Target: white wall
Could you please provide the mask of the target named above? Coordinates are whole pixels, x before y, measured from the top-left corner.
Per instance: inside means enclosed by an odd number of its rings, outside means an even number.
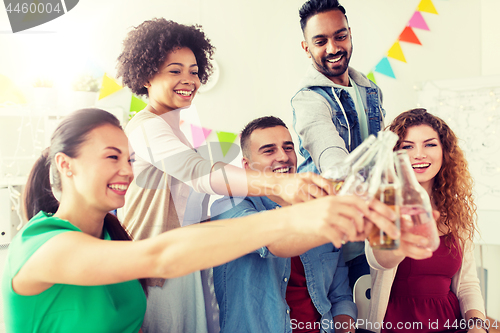
[[[74,9],[63,16],[46,24],[18,34],[0,33],[0,43],[8,52],[0,52],[0,73],[14,79],[20,84],[26,84],[38,72],[50,72],[68,76],[82,67],[89,56],[111,75],[115,74],[115,60],[120,51],[122,40],[128,28],[152,17],[161,16],[187,24],[200,23],[217,49],[215,56],[222,70],[218,85],[209,92],[199,94],[195,101],[204,126],[220,130],[237,131],[253,118],[267,114],[276,114],[291,124],[290,100],[309,62],[299,45],[302,37],[298,21],[298,9],[304,0],[242,1],[218,0],[151,1],[139,2],[135,0],[82,0]],[[498,31],[498,23],[493,13],[498,12],[499,2],[494,0],[433,0],[439,15],[422,13],[431,31],[414,29],[423,46],[401,43],[408,63],[390,59],[397,79],[376,74],[377,81],[384,91],[384,99],[389,121],[400,112],[416,106],[416,92],[422,81],[480,76],[484,74],[500,73],[500,66],[496,60],[500,45],[494,31]],[[367,74],[387,52],[411,17],[420,0],[344,0],[343,4],[346,8],[353,35],[354,50],[351,65]],[[0,10],[0,31],[9,31],[10,27],[5,12]]]
[[[211,91],[197,95],[195,102],[203,126],[216,130],[237,132],[249,121],[262,115],[271,114],[282,117],[291,127],[291,113],[289,101],[309,63],[300,46],[301,34],[298,19],[298,9],[305,0],[261,0],[245,1],[223,0],[185,0],[181,1],[163,0],[81,0],[75,8],[60,18],[22,33],[12,34],[5,10],[0,10],[0,73],[14,80],[30,98],[29,82],[39,73],[54,73],[62,78],[78,71],[90,57],[112,76],[115,72],[115,60],[120,52],[121,42],[129,28],[149,18],[161,16],[186,24],[200,23],[217,48],[215,55],[221,69],[220,81]],[[439,15],[422,13],[431,31],[415,30],[423,46],[401,43],[407,63],[391,59],[396,80],[375,73],[377,82],[384,92],[384,102],[389,121],[400,112],[417,106],[417,94],[424,81],[473,77],[500,73],[498,58],[500,47],[498,35],[500,24],[496,14],[500,11],[500,0],[433,0]],[[351,65],[361,71],[366,73],[372,69],[394,43],[421,0],[344,0],[353,36],[354,50]],[[490,315],[500,319],[500,306],[497,294],[489,297]],[[498,258],[499,248],[489,248],[488,265],[499,267],[493,258]],[[0,148],[13,142],[1,137]],[[490,275],[490,284],[499,277]]]

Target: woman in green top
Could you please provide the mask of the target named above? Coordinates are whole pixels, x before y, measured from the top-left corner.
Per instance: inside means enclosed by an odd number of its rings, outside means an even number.
[[[113,333],[139,332],[146,306],[145,296],[137,279],[151,277],[172,278],[224,263],[290,234],[323,235],[339,247],[345,234],[352,240],[363,231],[364,215],[394,236],[396,232],[389,220],[369,209],[368,204],[356,197],[340,197],[330,196],[282,209],[240,218],[237,223],[229,221],[218,221],[176,229],[146,240],[132,242],[111,240],[130,240],[129,236],[116,218],[108,212],[124,205],[124,195],[133,177],[127,139],[116,118],[106,111],[95,109],[84,109],[75,112],[64,119],[53,134],[50,146],[38,160],[32,170],[26,187],[25,206],[29,222],[15,237],[10,247],[2,284],[7,332],[93,332]],[[391,211],[381,204],[374,207],[386,216],[391,216]],[[58,201],[53,194],[51,185],[60,192]],[[345,226],[347,221],[353,221],[351,228]]]

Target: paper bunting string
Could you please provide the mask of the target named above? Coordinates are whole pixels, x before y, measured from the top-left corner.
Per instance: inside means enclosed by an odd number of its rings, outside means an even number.
[[[376,83],[373,71],[380,73],[393,78],[396,78],[388,58],[389,57],[406,63],[407,62],[399,41],[422,45],[412,28],[415,28],[425,30],[430,30],[421,13],[421,12],[425,12],[434,14],[438,14],[431,0],[421,0],[417,9],[412,16],[407,25],[400,35],[397,41],[392,45],[387,54],[387,56],[380,60],[373,70],[367,76],[372,82]]]
[[[132,113],[136,113],[144,109],[147,105],[147,103],[141,99],[134,95],[132,95],[130,107],[129,111]]]
[[[98,100],[100,100],[122,89],[124,88],[118,84],[115,80],[111,78],[106,74],[104,74],[101,88]]]
[[[196,125],[190,124],[193,141],[193,145],[195,149],[201,146],[205,141],[212,131],[211,129],[204,128]]]
[[[424,30],[430,30],[427,25],[422,15],[419,11],[416,11],[413,15],[408,24],[409,27],[416,28]]]
[[[217,135],[219,142],[223,155],[224,156],[226,156],[234,141],[237,138],[238,134],[227,132],[217,131]]]
[[[397,40],[389,50],[388,53],[388,57],[401,61],[406,63],[406,60],[402,50],[399,42]]]
[[[399,37],[399,41],[401,41],[415,44],[422,45],[418,38],[411,27],[407,26],[400,35]]]
[[[422,0],[417,8],[418,11],[425,12],[433,14],[438,14],[438,13],[431,0]]]
[[[12,80],[5,76],[0,75],[0,104],[5,104],[9,103],[16,104],[25,104],[26,100],[23,94],[19,88],[14,84]]]
[[[393,78],[396,78],[393,71],[389,61],[387,57],[384,57],[376,66],[374,70],[377,72]]]
[[[372,82],[376,84],[376,81],[373,71],[371,71],[367,74],[367,78],[372,81]]]

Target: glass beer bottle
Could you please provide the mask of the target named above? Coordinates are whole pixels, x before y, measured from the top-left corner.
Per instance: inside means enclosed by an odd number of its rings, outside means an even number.
[[[390,151],[386,151],[387,158],[384,162],[385,165],[382,172],[380,186],[374,198],[385,204],[396,212],[396,216],[395,224],[399,231],[400,227],[400,217],[401,195],[401,183],[395,172],[394,161],[392,151],[390,147]],[[378,227],[374,224],[368,236],[368,242],[373,249],[386,250],[393,250],[399,248],[399,239],[393,239]]]
[[[395,151],[397,172],[400,179],[402,187],[401,194],[401,217],[411,223],[411,227],[405,228],[406,223],[403,224],[403,229],[413,234],[420,235],[428,238],[429,242],[428,247],[431,251],[435,251],[439,247],[440,241],[436,224],[432,216],[432,206],[427,192],[418,182],[415,174],[411,165],[409,157],[405,150]]]
[[[377,139],[365,153],[353,164],[351,172],[345,180],[342,188],[338,195],[345,195],[354,194],[367,200],[371,200],[379,190],[382,174],[385,168],[388,157],[392,154],[392,150],[398,139],[397,135],[391,132],[379,132]]]
[[[321,175],[324,178],[330,180],[333,184],[336,191],[338,192],[342,186],[346,177],[348,176],[354,164],[367,152],[376,140],[376,138],[374,135],[370,135],[355,149],[343,160],[339,163],[324,171]]]
[[[379,138],[376,138],[370,145],[366,147],[350,167],[349,172],[345,178],[341,189],[339,190],[338,195],[356,195],[368,200],[369,198],[368,190],[370,185],[373,172],[382,143]],[[373,185],[378,188],[379,183]],[[373,191],[372,196],[376,193]]]

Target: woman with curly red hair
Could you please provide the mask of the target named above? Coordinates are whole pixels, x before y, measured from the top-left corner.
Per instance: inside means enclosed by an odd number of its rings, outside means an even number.
[[[367,259],[372,268],[372,300],[370,306],[369,323],[384,323],[373,330],[384,332],[416,331],[421,332],[453,332],[470,328],[468,332],[481,332],[486,331],[484,303],[480,291],[473,251],[473,237],[476,230],[476,209],[472,193],[473,183],[464,154],[458,145],[458,138],[443,120],[429,113],[424,109],[414,109],[398,115],[388,128],[400,137],[395,148],[407,151],[418,182],[428,192],[434,210],[440,214],[436,221],[441,243],[439,247],[434,253],[426,248],[427,240],[423,237],[403,232],[400,249],[391,251],[370,249],[367,245]]]

